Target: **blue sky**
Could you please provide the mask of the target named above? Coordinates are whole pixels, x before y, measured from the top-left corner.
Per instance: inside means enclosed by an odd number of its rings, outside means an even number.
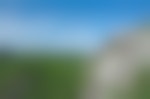
[[[1,26],[0,33],[0,41],[3,45],[4,42],[11,44],[17,48],[21,48],[24,49],[32,47],[36,47],[46,49],[52,48],[59,49],[63,48],[77,50],[92,50],[99,46],[104,45],[106,41],[107,41],[115,35],[119,35],[114,32],[122,29],[134,27],[142,18],[147,17],[150,13],[150,0],[0,0],[0,28]]]

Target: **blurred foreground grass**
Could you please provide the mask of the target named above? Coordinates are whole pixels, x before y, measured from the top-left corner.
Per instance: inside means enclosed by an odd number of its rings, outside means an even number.
[[[84,66],[87,60],[82,55],[78,54],[65,54],[67,53],[61,54],[34,54],[26,53],[28,54],[16,55],[18,56],[10,55],[1,55],[0,60],[0,99],[78,99],[79,88],[82,81],[82,77],[85,69]],[[119,98],[115,98],[118,99],[150,99],[150,74],[149,69],[145,68],[144,64],[140,71],[135,82],[135,85],[133,89],[128,91],[123,91],[117,92]],[[145,67],[149,67],[149,65]]]
[[[74,99],[78,98],[76,97],[78,93],[78,86],[81,80],[81,78],[84,60],[82,56],[74,54],[59,54],[55,55],[51,54],[50,55],[42,54],[37,55],[39,54],[34,55],[30,54],[23,54],[25,55],[11,56],[2,56],[0,62],[0,99]]]

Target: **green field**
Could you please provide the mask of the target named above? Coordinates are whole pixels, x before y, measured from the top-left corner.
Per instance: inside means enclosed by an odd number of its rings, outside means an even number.
[[[79,91],[78,90],[78,86],[82,80],[81,79],[82,72],[84,61],[85,61],[83,57],[79,55],[73,54],[58,54],[56,55],[52,54],[46,55],[48,54],[36,54],[32,55],[28,53],[23,55],[13,56],[1,57],[0,66],[0,98],[3,99],[76,99]]]

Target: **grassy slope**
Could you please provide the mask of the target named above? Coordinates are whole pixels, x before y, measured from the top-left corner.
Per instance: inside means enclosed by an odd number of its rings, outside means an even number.
[[[14,97],[16,99],[66,99],[71,99],[75,98],[77,90],[77,86],[80,80],[81,70],[83,61],[81,57],[80,56],[68,55],[53,55],[47,56],[35,55],[37,56],[31,55],[22,55],[24,56],[8,59],[2,60],[0,63],[0,92],[1,90],[0,98],[4,97],[8,97],[8,99],[13,99],[10,97]]]

